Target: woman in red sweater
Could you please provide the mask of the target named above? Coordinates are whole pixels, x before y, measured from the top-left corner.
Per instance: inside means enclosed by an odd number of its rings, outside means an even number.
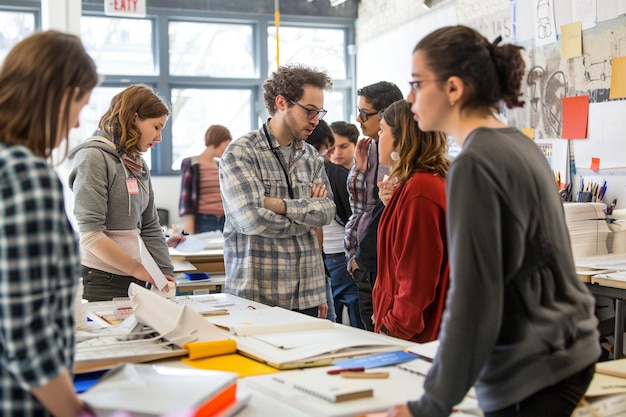
[[[373,292],[375,331],[419,343],[436,340],[445,304],[449,273],[446,234],[446,202],[445,183],[449,162],[446,157],[447,139],[442,132],[422,132],[413,118],[409,103],[400,99],[384,111],[380,124],[379,141],[381,163],[392,168],[389,177],[379,185],[381,199],[386,206],[381,217],[378,232],[378,268],[377,279]]]

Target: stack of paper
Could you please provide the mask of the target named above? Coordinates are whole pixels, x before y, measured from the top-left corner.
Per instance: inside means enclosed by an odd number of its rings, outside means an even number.
[[[622,288],[626,289],[626,272],[611,272],[613,273],[598,274],[593,276],[591,282],[599,284],[605,286],[616,288]]]
[[[111,368],[120,362],[145,362],[165,358],[184,355],[188,352],[182,345],[194,342],[219,342],[229,338],[226,333],[207,321],[204,317],[187,305],[173,302],[133,283],[128,289],[134,313],[120,324],[99,331],[93,330],[77,334],[77,340],[74,371],[78,373]]]
[[[578,407],[572,415],[572,417],[616,417],[626,415],[626,359],[609,361],[596,363],[596,372],[589,387],[585,395],[586,398],[582,405]]]
[[[603,203],[564,203],[565,217],[570,236],[574,258],[608,254],[607,239],[611,232],[606,223],[605,216],[606,205]]]
[[[290,369],[326,365],[330,365],[336,359],[389,351],[407,348],[415,343],[385,336],[315,318],[277,307],[252,311],[235,311],[226,316],[217,316],[207,317],[208,320],[221,327],[228,328],[236,341],[239,352],[279,369]]]
[[[609,239],[609,248],[612,253],[626,253],[626,209],[620,209],[618,210],[613,210],[612,214],[607,217],[608,225],[609,229],[613,232],[612,235],[613,239]]]

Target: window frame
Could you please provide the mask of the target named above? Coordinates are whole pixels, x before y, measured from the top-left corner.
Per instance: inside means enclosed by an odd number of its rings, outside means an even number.
[[[269,69],[267,39],[269,27],[274,25],[274,15],[264,14],[232,13],[198,10],[175,10],[163,8],[153,8],[148,5],[145,18],[153,21],[153,50],[157,75],[136,75],[130,76],[105,74],[101,87],[124,87],[138,83],[142,83],[154,86],[167,103],[171,105],[171,90],[188,88],[199,89],[250,89],[253,102],[250,126],[256,126],[263,122],[268,115],[263,100],[262,84]],[[252,26],[254,72],[258,76],[249,78],[222,78],[199,76],[179,76],[169,75],[169,37],[168,30],[170,22],[216,23],[221,24],[246,24]],[[354,44],[355,38],[354,20],[347,18],[328,18],[305,16],[281,16],[281,26],[340,29],[345,31],[345,48],[346,80],[333,80],[335,91],[342,91],[346,99],[342,111],[344,119],[349,122],[355,100],[355,58],[348,53],[348,45]],[[180,175],[180,171],[171,168],[173,162],[172,147],[172,121],[163,130],[163,141],[151,151],[151,175],[156,176],[171,176]],[[100,6],[83,3],[82,15],[92,17],[107,17]]]

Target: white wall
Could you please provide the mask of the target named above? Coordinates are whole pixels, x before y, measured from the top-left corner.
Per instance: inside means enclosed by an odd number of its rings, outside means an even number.
[[[395,82],[406,95],[411,72],[411,61],[412,49],[424,35],[442,26],[460,24],[476,28],[490,40],[502,33],[504,42],[516,42],[524,46],[533,66],[542,66],[547,74],[558,70],[567,74],[570,84],[566,96],[582,95],[589,90],[610,88],[610,79],[585,84],[582,74],[584,66],[582,57],[565,60],[560,59],[560,40],[547,46],[536,47],[534,43],[534,27],[533,8],[538,0],[448,0],[429,10],[424,8],[422,0],[360,0],[356,34],[357,54],[356,82],[357,88],[382,80]],[[598,2],[598,28],[583,30],[583,53],[591,62],[625,55],[620,45],[626,45],[626,35],[622,35],[626,0],[611,0],[611,2]],[[582,175],[586,181],[602,182],[606,180],[608,185],[607,198],[609,202],[618,197],[617,209],[626,207],[626,168],[602,170],[596,173],[579,168],[574,179],[574,191]],[[569,0],[554,0],[556,30],[560,33],[560,25],[571,23],[573,2]],[[520,121],[514,112],[509,112],[509,122],[520,127],[542,128],[536,117]],[[535,97],[527,95],[525,101]],[[530,112],[528,103],[524,111]],[[516,18],[514,27],[513,13]]]

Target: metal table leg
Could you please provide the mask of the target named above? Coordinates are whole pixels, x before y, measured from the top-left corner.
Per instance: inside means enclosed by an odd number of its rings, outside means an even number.
[[[615,315],[614,346],[614,359],[620,359],[623,355],[623,348],[624,326],[624,300],[619,298],[615,300]]]

